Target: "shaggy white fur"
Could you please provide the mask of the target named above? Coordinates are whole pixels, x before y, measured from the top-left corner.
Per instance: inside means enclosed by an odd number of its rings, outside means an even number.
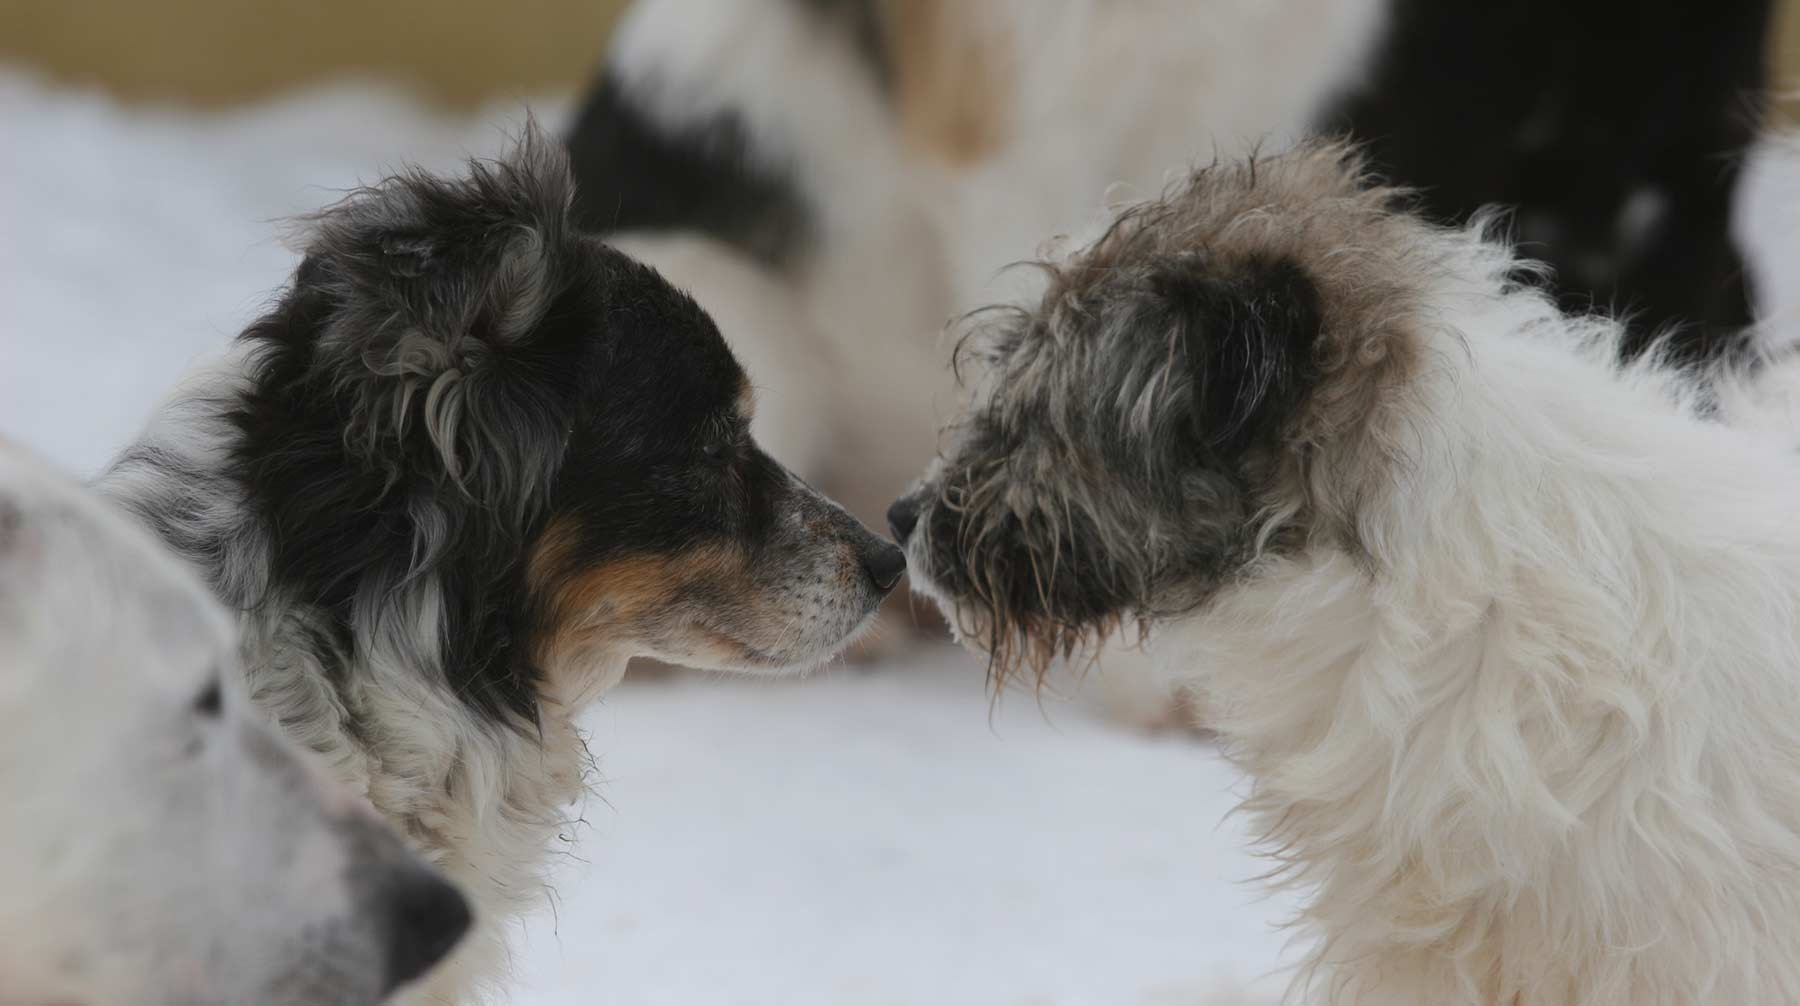
[[[1648,365],[1620,371],[1610,324],[1562,318],[1537,295],[1507,287],[1505,250],[1468,233],[1439,241],[1444,273],[1429,284],[1420,333],[1429,361],[1387,431],[1406,459],[1360,509],[1357,530],[1366,558],[1327,548],[1268,558],[1199,614],[1160,625],[1152,652],[1206,695],[1212,722],[1255,781],[1248,807],[1281,865],[1277,876],[1310,894],[1301,924],[1317,941],[1306,978],[1317,1001],[1447,1006],[1638,1006],[1800,1002],[1800,466],[1782,389],[1726,381],[1718,391],[1731,426],[1701,414],[1702,391],[1683,376]],[[1763,383],[1792,380],[1777,369]]]
[[[1142,618],[1148,655],[1196,693],[1251,787],[1244,808],[1274,865],[1270,875],[1303,898],[1297,927],[1312,949],[1292,991],[1303,1002],[1379,1006],[1688,1006],[1800,1002],[1800,454],[1800,368],[1788,362],[1743,373],[1693,374],[1650,359],[1621,366],[1616,322],[1561,314],[1482,225],[1454,232],[1429,225],[1368,182],[1345,149],[1319,145],[1264,161],[1217,166],[1124,218],[1104,240],[1050,265],[1051,291],[975,342],[988,373],[945,455],[906,501],[913,574],[1003,671],[1100,638],[1119,619]],[[1223,414],[1263,424],[1241,447],[1214,447]],[[1274,383],[1305,373],[1306,390],[1281,399]],[[1057,576],[1058,553],[1083,575]],[[1035,458],[1066,458],[1049,477]],[[1015,591],[1023,568],[1037,587]]]

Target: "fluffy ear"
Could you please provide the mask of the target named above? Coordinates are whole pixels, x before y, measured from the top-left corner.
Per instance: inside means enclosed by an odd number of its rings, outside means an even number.
[[[480,471],[478,465],[514,466],[532,461],[519,452],[557,439],[542,388],[521,388],[519,374],[542,377],[547,369],[534,362],[533,332],[569,281],[572,233],[567,220],[574,187],[561,148],[529,124],[515,147],[499,161],[473,161],[459,177],[440,177],[412,169],[362,189],[311,218],[291,300],[307,307],[313,325],[287,326],[284,339],[309,338],[310,375],[328,375],[332,397],[344,403],[345,444],[370,461],[390,467],[402,458],[415,467],[419,457],[409,443],[423,431],[442,473],[467,490],[507,491],[494,483],[509,472]]]
[[[1195,256],[1184,256],[1155,270],[1148,282],[1172,338],[1171,363],[1183,372],[1168,376],[1178,382],[1185,379],[1193,436],[1217,457],[1236,458],[1248,447],[1273,440],[1314,383],[1317,371],[1315,351],[1322,324],[1318,290],[1299,266],[1287,260],[1253,260],[1224,270]]]

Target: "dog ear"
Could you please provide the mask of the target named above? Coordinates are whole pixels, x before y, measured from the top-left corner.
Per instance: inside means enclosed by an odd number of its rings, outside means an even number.
[[[422,433],[442,473],[466,490],[488,497],[519,488],[496,483],[529,457],[532,446],[560,442],[547,387],[523,387],[525,374],[534,385],[555,384],[555,368],[542,366],[530,335],[568,282],[572,181],[561,149],[529,124],[515,148],[499,161],[472,161],[462,177],[438,177],[414,169],[360,190],[310,219],[304,261],[295,278],[294,301],[318,306],[310,350],[313,374],[326,373],[344,414],[346,444],[367,461],[386,466],[418,460],[412,445]]]
[[[1317,288],[1300,267],[1288,260],[1254,260],[1224,271],[1196,256],[1184,256],[1155,270],[1148,283],[1174,342],[1170,361],[1180,372],[1167,376],[1185,384],[1191,433],[1205,449],[1220,457],[1237,458],[1247,448],[1273,439],[1312,386],[1318,373],[1315,352],[1323,321]]]

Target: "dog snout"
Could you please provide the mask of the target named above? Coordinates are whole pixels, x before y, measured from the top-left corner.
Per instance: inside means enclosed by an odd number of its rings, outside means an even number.
[[[917,494],[910,494],[895,501],[886,512],[890,531],[895,541],[904,544],[909,538],[917,524],[921,509],[921,504]]]
[[[869,541],[862,549],[861,560],[865,570],[878,590],[884,592],[891,591],[906,571],[906,554],[892,543],[871,536]]]
[[[469,928],[473,918],[468,903],[455,887],[431,870],[409,863],[397,865],[382,887],[385,931],[381,936],[387,940],[384,994],[418,978],[448,955]]]

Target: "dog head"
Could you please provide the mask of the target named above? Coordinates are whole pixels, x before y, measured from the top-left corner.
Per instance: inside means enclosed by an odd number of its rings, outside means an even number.
[[[563,698],[591,691],[594,671],[642,654],[708,669],[762,671],[807,668],[838,652],[866,623],[903,571],[903,557],[759,449],[748,433],[754,388],[707,314],[653,271],[571,226],[572,185],[560,150],[531,131],[504,160],[473,163],[460,179],[408,172],[356,193],[312,219],[301,266],[279,305],[245,334],[253,359],[234,408],[236,472],[272,541],[270,592],[319,607],[364,647],[396,649],[398,661],[443,675],[446,685],[480,709],[529,721],[544,690]]]
[[[468,908],[454,889],[405,852],[399,842],[251,715],[235,687],[236,647],[229,621],[190,571],[154,544],[141,528],[4,444],[0,444],[0,804],[0,966],[8,1001],[185,1003],[372,1004],[433,964],[453,946],[469,923]]]
[[[1123,621],[1144,622],[1192,609],[1253,572],[1259,556],[1316,542],[1356,549],[1358,497],[1390,473],[1391,415],[1419,352],[1412,335],[1424,277],[1441,271],[1431,258],[1461,239],[1396,210],[1396,193],[1367,185],[1356,157],[1341,146],[1321,145],[1280,157],[1202,170],[1161,199],[1128,211],[1099,239],[1060,262],[1046,263],[1047,289],[1035,307],[992,312],[965,337],[958,366],[974,369],[970,406],[946,432],[939,457],[916,488],[889,511],[895,537],[907,545],[916,585],[939,601],[968,642],[989,652],[998,675],[1024,664],[1039,670],[1102,639]]]

